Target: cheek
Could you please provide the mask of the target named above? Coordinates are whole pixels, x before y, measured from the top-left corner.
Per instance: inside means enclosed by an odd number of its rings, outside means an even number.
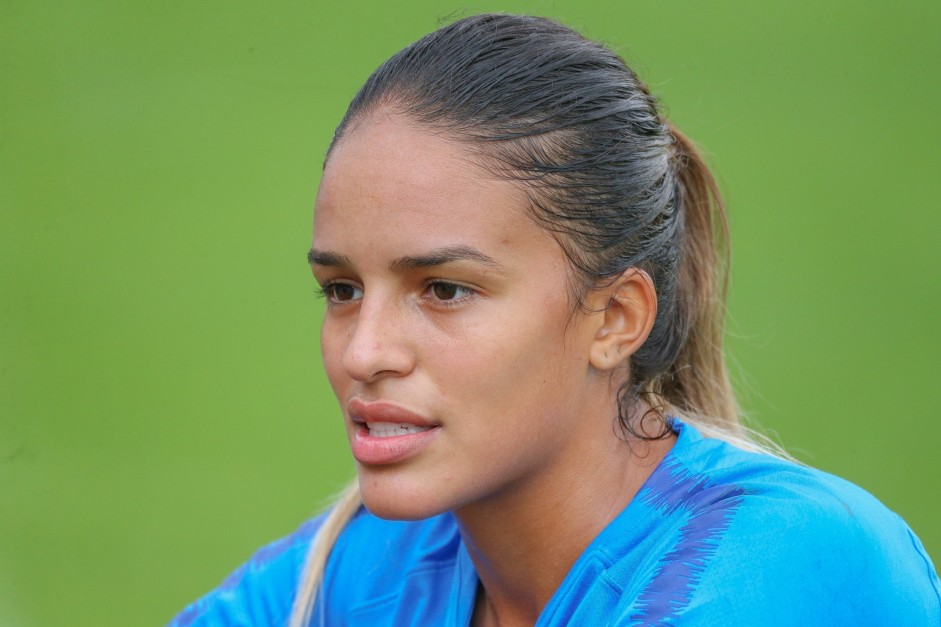
[[[436,365],[430,369],[445,375],[438,380],[449,392],[474,397],[475,404],[500,405],[507,409],[529,407],[554,397],[572,380],[572,366],[578,363],[578,357],[573,351],[575,343],[564,335],[568,311],[564,304],[552,299],[540,299],[543,309],[535,307],[502,315],[496,320],[487,320],[464,328],[460,342],[452,345],[452,350],[439,350],[447,345],[448,337],[432,343],[439,348],[428,353]]]

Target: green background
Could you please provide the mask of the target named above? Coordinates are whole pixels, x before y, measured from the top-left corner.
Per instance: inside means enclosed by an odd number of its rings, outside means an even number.
[[[704,146],[728,194],[734,239],[730,348],[745,410],[800,459],[859,483],[908,520],[936,561],[941,558],[938,366],[939,330],[939,110],[941,2],[933,1],[732,2],[311,2],[59,2],[0,0],[0,625],[157,625],[218,582],[261,544],[291,531],[325,502],[353,473],[337,411],[320,366],[317,340],[320,309],[306,263],[312,207],[324,149],[354,90],[383,59],[446,19],[490,9],[552,15],[617,48],[649,82],[678,126]]]

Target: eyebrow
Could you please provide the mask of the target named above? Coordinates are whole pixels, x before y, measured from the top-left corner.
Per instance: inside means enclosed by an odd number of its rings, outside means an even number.
[[[308,253],[307,258],[309,264],[330,267],[349,267],[352,265],[348,257],[329,251],[321,251],[311,248]]]
[[[390,264],[392,272],[401,272],[410,270],[437,266],[456,261],[474,261],[493,266],[499,265],[494,259],[475,249],[468,247],[459,246],[433,250],[426,254],[417,256],[404,256],[397,259]]]
[[[491,257],[473,248],[462,246],[435,249],[423,255],[411,256],[405,256],[395,259],[390,265],[390,269],[394,272],[399,273],[415,269],[432,267],[458,261],[474,261],[491,266],[499,266],[498,262]],[[352,263],[348,257],[331,251],[320,251],[312,248],[308,253],[308,264],[329,267],[351,267]]]

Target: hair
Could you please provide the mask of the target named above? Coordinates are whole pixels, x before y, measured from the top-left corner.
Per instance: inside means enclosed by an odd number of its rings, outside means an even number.
[[[629,359],[630,376],[618,392],[618,421],[625,435],[645,439],[665,438],[671,431],[671,416],[684,416],[704,433],[752,450],[770,450],[741,426],[722,348],[729,251],[727,218],[717,185],[695,146],[660,114],[655,97],[616,53],[547,18],[487,13],[462,19],[431,33],[388,59],[371,75],[353,99],[334,136],[331,149],[366,115],[384,107],[423,127],[461,142],[494,174],[519,183],[527,193],[533,218],[556,237],[571,264],[575,302],[581,306],[588,290],[608,285],[630,267],[643,270],[652,278],[657,294],[657,314],[648,339]],[[332,509],[313,543],[295,600],[291,625],[307,625],[333,541],[362,503],[355,483]],[[653,431],[646,425],[648,416],[660,421]]]

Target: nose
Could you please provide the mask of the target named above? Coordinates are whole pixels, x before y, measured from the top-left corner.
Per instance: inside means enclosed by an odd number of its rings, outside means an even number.
[[[358,381],[366,383],[377,381],[383,378],[404,376],[414,368],[415,357],[410,345],[407,316],[401,304],[395,303],[393,299],[374,294],[365,296],[361,302],[356,320],[343,355],[343,365],[349,376]]]

